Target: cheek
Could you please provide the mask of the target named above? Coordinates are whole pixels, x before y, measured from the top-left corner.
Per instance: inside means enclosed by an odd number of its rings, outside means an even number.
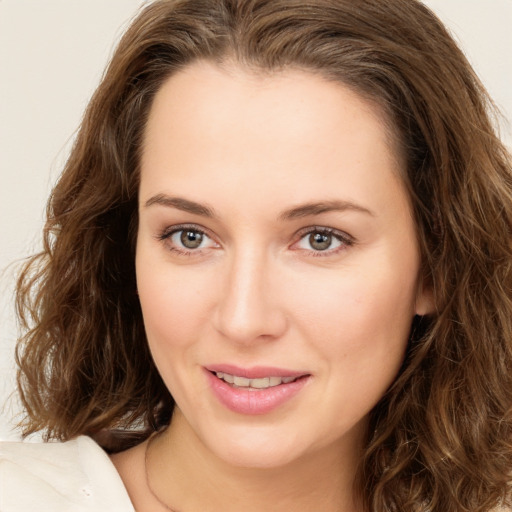
[[[337,286],[331,285],[329,293],[319,294],[309,302],[309,321],[302,324],[306,337],[320,356],[320,375],[325,376],[325,396],[330,397],[333,404],[333,424],[344,424],[347,418],[362,418],[376,405],[396,378],[405,357],[413,315],[414,297],[414,286],[398,287],[395,279],[381,273],[379,277],[368,274],[358,276],[354,273]]]
[[[202,337],[208,315],[208,292],[210,286],[203,276],[199,279],[197,275],[191,275],[182,268],[174,268],[166,262],[162,264],[148,262],[141,258],[137,261],[137,276],[138,290],[149,348],[154,361],[163,380],[177,402],[183,402],[184,382],[188,382],[189,360],[199,360],[197,352],[198,348],[196,341]]]
[[[199,335],[201,328],[208,316],[209,291],[213,289],[214,284],[208,281],[208,274],[187,271],[182,268],[174,268],[166,262],[162,264],[147,262],[141,256],[137,261],[137,286],[144,319],[145,327],[149,343],[152,348],[156,344],[163,344],[170,348],[174,346],[186,345]]]
[[[334,278],[326,279],[322,282],[317,281],[313,292],[306,294],[295,294],[293,299],[297,322],[312,344],[325,355],[325,359],[351,365],[355,368],[368,369],[389,363],[391,369],[398,368],[402,361],[408,339],[414,312],[415,290],[415,280],[405,281],[398,272],[387,272],[382,269],[378,272],[360,272],[353,270]]]

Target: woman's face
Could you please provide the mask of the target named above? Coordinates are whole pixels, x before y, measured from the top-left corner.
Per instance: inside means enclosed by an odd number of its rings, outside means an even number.
[[[171,77],[157,94],[149,116],[141,163],[140,214],[136,258],[137,280],[149,345],[160,374],[178,404],[176,416],[210,453],[236,465],[266,467],[284,464],[327,449],[358,450],[368,415],[395,378],[403,360],[413,315],[427,313],[430,303],[418,280],[420,259],[408,196],[399,177],[401,162],[393,149],[378,110],[347,88],[303,71],[289,70],[260,76],[232,66],[224,69],[202,62],[188,67]]]

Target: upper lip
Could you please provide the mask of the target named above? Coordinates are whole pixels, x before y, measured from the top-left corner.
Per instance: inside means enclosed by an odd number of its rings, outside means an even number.
[[[269,366],[256,366],[245,368],[230,364],[213,364],[204,367],[209,371],[215,373],[219,372],[250,379],[255,379],[269,377],[291,377],[296,378],[310,374],[307,372],[299,371]]]

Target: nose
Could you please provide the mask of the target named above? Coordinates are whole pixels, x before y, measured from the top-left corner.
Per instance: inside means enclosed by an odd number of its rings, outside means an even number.
[[[279,277],[273,269],[268,257],[255,251],[246,250],[241,253],[235,254],[226,266],[222,281],[223,287],[219,292],[219,298],[214,317],[215,327],[223,336],[236,343],[249,344],[258,341],[278,339],[287,329],[287,320],[283,305],[279,299],[279,287],[283,285],[279,281]]]

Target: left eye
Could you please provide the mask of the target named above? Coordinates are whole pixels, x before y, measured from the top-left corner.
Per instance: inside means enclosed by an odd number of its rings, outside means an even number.
[[[181,249],[191,251],[215,246],[215,242],[203,232],[193,228],[182,228],[171,233],[166,237],[175,248],[179,250]]]
[[[350,245],[350,241],[341,235],[339,235],[329,231],[325,231],[315,230],[317,231],[312,231],[304,235],[297,244],[297,248],[312,251],[318,252],[333,251],[343,246]]]

